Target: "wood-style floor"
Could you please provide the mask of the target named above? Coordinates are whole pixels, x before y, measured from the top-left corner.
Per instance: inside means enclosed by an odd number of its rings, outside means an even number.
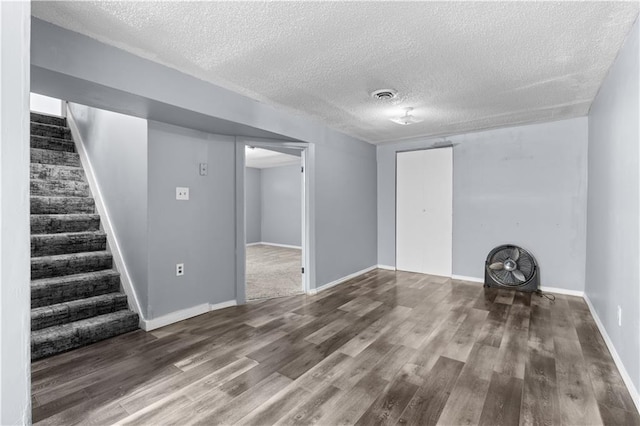
[[[138,331],[32,364],[33,420],[44,424],[255,424],[331,424],[415,424],[553,425],[640,424],[639,416],[583,299],[558,295],[554,303],[536,295],[484,288],[480,285],[415,274],[377,270],[314,296],[299,295],[219,310],[148,333]]]

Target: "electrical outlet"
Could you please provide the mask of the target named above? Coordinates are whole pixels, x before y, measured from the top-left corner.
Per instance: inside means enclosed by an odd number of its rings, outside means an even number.
[[[622,310],[620,305],[618,305],[617,308],[617,312],[618,326],[622,327]]]
[[[201,176],[206,176],[208,173],[208,164],[206,163],[200,163],[199,166],[199,171]]]
[[[187,187],[176,187],[176,200],[189,200],[189,188]]]
[[[184,274],[184,263],[180,263],[176,264],[176,276],[183,276]]]

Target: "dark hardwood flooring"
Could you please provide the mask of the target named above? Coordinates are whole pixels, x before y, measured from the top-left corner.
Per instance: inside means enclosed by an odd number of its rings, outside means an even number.
[[[224,424],[263,425],[413,424],[554,425],[640,424],[638,413],[583,299],[557,295],[555,303],[535,295],[484,288],[478,284],[416,274],[376,270],[314,296],[292,296],[220,310],[150,332],[137,331],[32,364],[33,421],[42,424],[145,424],[149,425]]]

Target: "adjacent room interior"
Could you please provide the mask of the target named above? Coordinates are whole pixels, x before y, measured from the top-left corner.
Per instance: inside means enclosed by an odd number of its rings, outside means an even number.
[[[323,424],[640,425],[640,2],[54,2],[0,2],[0,378],[0,424]]]
[[[266,148],[257,146],[253,145],[246,145],[245,154],[245,177],[246,259],[246,300],[256,300],[300,294],[304,293],[303,268],[303,249],[302,245],[303,225],[304,189],[302,167],[302,149],[278,147]]]

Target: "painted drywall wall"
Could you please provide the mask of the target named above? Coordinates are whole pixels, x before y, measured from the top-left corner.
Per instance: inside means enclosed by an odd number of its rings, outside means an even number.
[[[42,95],[31,93],[30,96],[30,111],[35,112],[51,115],[59,116],[63,116],[63,103],[61,100]]]
[[[208,134],[150,121],[148,131],[148,208],[149,261],[148,265],[149,291],[148,314],[151,319],[183,309],[190,308],[206,303],[217,304],[235,299],[235,160],[235,141],[233,137]],[[176,187],[189,187],[191,198],[187,201],[176,201]],[[199,176],[199,163],[208,163],[208,176]],[[184,263],[184,276],[178,277],[175,271],[177,263]]]
[[[29,211],[30,207],[29,188],[29,172],[30,152],[29,148],[30,36],[30,2],[0,2],[0,103],[0,322],[0,425],[22,425],[31,423],[30,324],[30,266]]]
[[[261,231],[262,203],[261,169],[249,167],[245,167],[245,191],[246,237],[246,243],[250,244],[262,241]]]
[[[295,246],[300,247],[302,230],[301,226],[302,210],[302,176],[300,165],[265,168],[261,170],[261,199],[262,203],[261,212],[261,232],[262,242]]]
[[[277,134],[277,139],[295,139],[312,144],[307,170],[314,179],[310,189],[310,243],[316,250],[309,263],[311,288],[328,283],[376,264],[377,225],[376,196],[376,150],[374,146],[331,129],[312,119],[266,105],[99,42],[34,18],[32,32],[32,79],[39,93],[67,99],[75,102],[210,132],[249,136],[249,132]],[[242,167],[241,156],[236,155],[237,167]]]
[[[147,245],[147,176],[148,172],[147,155],[147,120],[71,103],[69,108],[80,133],[88,158],[90,162],[124,260],[144,316],[148,300]]]
[[[639,225],[640,209],[639,155],[640,135],[639,81],[640,75],[640,42],[639,25],[637,21],[593,102],[589,115],[588,194],[588,216],[586,258],[586,292],[636,388],[640,389],[640,231]],[[618,326],[617,306],[622,307],[622,326]]]
[[[555,122],[507,128],[448,137],[453,144],[453,274],[482,279],[485,257],[493,247],[505,243],[518,244],[531,251],[540,263],[541,285],[579,291],[584,290],[587,171],[587,118],[579,118]],[[441,138],[396,143],[378,146],[378,200],[379,264],[395,266],[395,153],[399,151],[426,148],[442,142]]]
[[[377,221],[376,206],[376,177],[375,146],[373,153],[368,150],[352,149],[352,145],[346,140],[334,139],[329,146],[318,146],[315,154],[316,180],[315,195],[316,239],[317,249],[316,258],[317,266],[316,279],[317,287],[376,264],[377,234],[375,230]],[[305,172],[308,176],[310,168],[307,161]]]
[[[300,247],[302,230],[301,226],[302,216],[302,178],[299,164],[294,166],[271,167],[262,169],[246,167],[245,179],[246,241],[250,243],[262,242]]]

